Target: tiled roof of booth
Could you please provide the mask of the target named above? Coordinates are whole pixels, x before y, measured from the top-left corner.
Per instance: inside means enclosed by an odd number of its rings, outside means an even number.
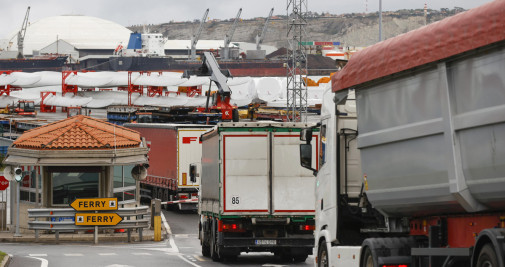
[[[139,147],[141,140],[140,134],[138,132],[97,119],[82,115],[79,115],[46,125],[27,131],[13,143],[13,147],[22,148],[44,150],[89,150]]]

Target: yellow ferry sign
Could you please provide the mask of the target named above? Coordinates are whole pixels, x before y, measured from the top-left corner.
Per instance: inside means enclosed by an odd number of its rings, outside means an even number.
[[[76,199],[69,205],[77,211],[94,211],[113,210],[117,210],[118,208],[117,202],[117,198],[90,198],[86,199]]]
[[[123,219],[122,217],[115,213],[76,213],[75,216],[75,225],[82,226],[114,226],[121,222]]]

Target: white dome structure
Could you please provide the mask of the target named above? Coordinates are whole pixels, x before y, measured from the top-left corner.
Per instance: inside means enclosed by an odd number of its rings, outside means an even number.
[[[24,55],[32,55],[34,50],[38,51],[47,46],[59,40],[63,40],[80,50],[87,49],[115,49],[120,43],[127,44],[130,36],[131,31],[125,27],[114,22],[94,17],[75,15],[63,15],[44,18],[28,25],[25,36],[24,43]],[[17,50],[17,31],[13,40],[14,45],[11,50]]]

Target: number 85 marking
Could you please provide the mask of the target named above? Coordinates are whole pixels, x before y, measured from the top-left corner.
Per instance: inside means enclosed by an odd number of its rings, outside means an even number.
[[[231,202],[233,205],[237,205],[241,203],[240,202],[239,196],[232,196],[231,201]]]

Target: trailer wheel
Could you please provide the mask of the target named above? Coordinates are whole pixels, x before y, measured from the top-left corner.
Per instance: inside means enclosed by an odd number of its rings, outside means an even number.
[[[327,247],[325,243],[326,242],[321,242],[318,247],[318,259],[317,266],[320,267],[328,267],[328,254]]]
[[[211,255],[210,251],[210,247],[208,243],[208,238],[205,230],[201,223],[199,223],[199,236],[202,248],[202,255],[206,257],[210,257]]]
[[[363,252],[360,264],[360,267],[374,267],[378,266],[374,263],[374,258],[371,249],[367,246],[363,248]]]
[[[492,245],[491,244],[488,244],[484,245],[479,254],[479,255],[476,267],[498,267],[498,262],[496,253]]]

